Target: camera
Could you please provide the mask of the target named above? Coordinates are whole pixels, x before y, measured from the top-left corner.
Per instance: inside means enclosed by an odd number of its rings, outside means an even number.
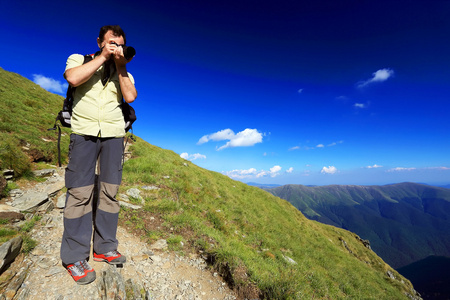
[[[114,42],[111,42],[111,44],[113,44],[119,47],[119,46],[123,48],[124,57],[128,60],[134,57],[136,53],[135,49],[133,47],[124,45],[120,45]]]

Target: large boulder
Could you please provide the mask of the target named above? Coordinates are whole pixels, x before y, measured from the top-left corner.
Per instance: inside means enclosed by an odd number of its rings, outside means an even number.
[[[23,240],[21,236],[18,236],[6,242],[0,246],[0,274],[4,273],[3,272],[9,265],[17,256],[20,252],[22,245]]]
[[[41,192],[29,192],[24,194],[24,195],[13,200],[12,205],[12,206],[16,208],[22,212],[34,212],[39,209],[39,207],[45,203],[45,202],[50,201],[47,193]]]

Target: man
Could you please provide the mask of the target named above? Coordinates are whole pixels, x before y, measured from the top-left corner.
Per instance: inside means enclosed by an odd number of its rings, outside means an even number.
[[[125,124],[121,108],[122,97],[128,103],[133,102],[137,96],[133,77],[127,72],[126,65],[129,61],[124,56],[123,50],[126,40],[125,34],[118,24],[101,27],[97,42],[100,49],[89,62],[84,63],[84,55],[74,54],[68,58],[64,75],[69,84],[76,89],[73,95],[74,102],[71,123],[72,133],[70,138],[69,155],[69,163],[66,169],[65,181],[67,190],[66,205],[64,212],[64,230],[60,253],[62,262],[77,284],[88,284],[96,279],[95,272],[88,262],[90,251],[91,238],[93,232],[93,261],[102,261],[112,264],[123,264],[127,259],[117,251],[118,243],[116,236],[120,205],[115,198],[118,191],[122,176],[123,137],[125,136]],[[98,192],[97,205],[93,208],[96,176],[95,171],[98,160]]]

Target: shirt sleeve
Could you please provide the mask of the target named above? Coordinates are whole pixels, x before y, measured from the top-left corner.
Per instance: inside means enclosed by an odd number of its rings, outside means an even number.
[[[128,72],[128,76],[130,79],[130,80],[133,84],[134,85],[135,85],[135,81],[133,76]]]
[[[65,71],[66,71],[69,69],[82,65],[84,61],[84,56],[80,54],[73,54],[67,59]]]

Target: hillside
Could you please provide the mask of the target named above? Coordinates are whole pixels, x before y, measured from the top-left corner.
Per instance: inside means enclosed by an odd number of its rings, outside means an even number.
[[[448,283],[450,282],[450,272],[448,271],[450,268],[450,257],[445,257],[431,256],[422,260],[398,269],[399,272],[411,280],[416,288],[421,291],[421,294],[424,299],[443,300],[449,299],[450,293],[450,287]]]
[[[46,130],[53,127],[54,121],[58,111],[62,108],[63,97],[48,92],[37,85],[17,74],[5,71],[0,67],[0,169],[13,169],[16,174],[20,175],[29,170],[32,162],[51,162],[56,163],[57,159],[57,148],[55,147],[57,136],[54,131]],[[68,136],[69,130],[64,128],[63,132],[61,149],[63,157],[67,157],[69,137]]]
[[[241,298],[284,299],[318,298],[323,299],[419,299],[410,282],[403,277],[367,247],[357,235],[346,230],[309,220],[291,204],[262,190],[231,179],[221,174],[203,169],[183,159],[173,151],[161,149],[139,138],[130,148],[131,156],[124,166],[123,182],[120,194],[133,187],[140,191],[140,196],[130,197],[130,201],[143,207],[139,210],[122,209],[120,216],[120,225],[148,244],[164,237],[169,244],[170,249],[180,255],[198,252],[205,256],[213,269],[222,276]],[[56,133],[45,130],[53,125],[53,117],[59,109],[61,97],[50,94],[24,78],[0,69],[0,119],[2,123],[1,132],[1,167],[16,168],[14,158],[20,156],[28,168],[41,167],[32,162],[31,148],[43,154],[43,160],[55,162],[56,143],[43,141],[55,139]],[[11,117],[11,110],[27,120],[22,126]],[[22,153],[7,157],[10,149]],[[63,148],[67,148],[67,139],[63,139]],[[23,166],[22,173],[27,173],[27,169]],[[2,137],[7,137],[7,144]],[[3,221],[1,226],[8,226]],[[11,122],[7,127],[4,123]]]
[[[392,266],[396,268],[404,266],[432,255],[450,256],[450,189],[448,189],[413,183],[403,183],[383,186],[331,186],[309,187],[298,185],[288,185],[267,190],[273,194],[287,200],[300,210],[310,219],[349,230],[370,241],[372,247],[376,253]]]

